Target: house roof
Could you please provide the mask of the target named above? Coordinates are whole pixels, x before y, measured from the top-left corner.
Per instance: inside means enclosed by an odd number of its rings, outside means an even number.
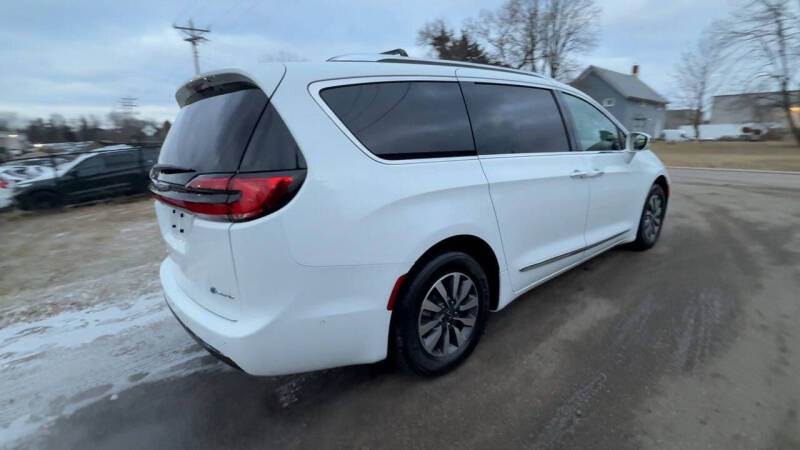
[[[648,101],[661,104],[666,104],[670,102],[646,84],[636,75],[620,73],[591,65],[581,73],[571,84],[575,83],[592,73],[598,76],[626,98],[630,98]]]

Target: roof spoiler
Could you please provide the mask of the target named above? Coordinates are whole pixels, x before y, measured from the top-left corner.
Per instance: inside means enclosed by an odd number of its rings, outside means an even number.
[[[224,71],[226,72],[213,72],[191,79],[178,89],[175,95],[177,103],[182,107],[203,99],[236,91],[247,89],[259,89],[258,85],[252,80],[243,74],[239,73]]]

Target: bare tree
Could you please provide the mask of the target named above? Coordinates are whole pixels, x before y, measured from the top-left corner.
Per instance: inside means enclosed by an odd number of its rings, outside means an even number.
[[[721,56],[719,43],[713,39],[708,33],[704,33],[694,48],[686,51],[681,55],[681,59],[676,65],[673,77],[678,89],[678,96],[681,102],[692,111],[692,122],[695,132],[695,139],[700,139],[700,124],[709,104],[711,97],[719,86],[718,72],[720,68]]]
[[[595,45],[597,36],[596,20],[601,11],[592,0],[509,0],[495,11],[482,10],[476,19],[468,20],[465,25],[472,35],[476,36],[490,50],[490,56],[501,64],[514,68],[546,72],[555,78],[565,77],[571,56],[588,51]]]
[[[537,70],[535,44],[525,47],[525,43],[538,42],[538,35],[526,35],[523,27],[524,7],[525,0],[509,0],[495,11],[481,10],[477,18],[467,20],[464,27],[473,35],[484,42],[490,50],[490,56],[502,65],[517,69]],[[535,0],[532,0],[528,3],[539,3]]]
[[[556,78],[566,73],[571,55],[585,52],[591,49],[596,45],[597,36],[596,19],[601,13],[600,8],[595,5],[593,0],[549,0],[545,9],[546,13],[543,17],[543,53],[542,57],[549,70],[551,77]]]
[[[750,0],[734,13],[730,19],[719,24],[719,36],[724,42],[729,55],[744,69],[748,69],[752,80],[767,80],[777,87],[780,94],[779,106],[784,112],[788,126],[797,143],[800,144],[800,127],[792,117],[793,98],[792,89],[797,89],[800,54],[800,2],[796,5],[785,0]]]

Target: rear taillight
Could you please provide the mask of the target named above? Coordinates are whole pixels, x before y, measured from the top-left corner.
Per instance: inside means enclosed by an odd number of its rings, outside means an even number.
[[[8,186],[8,182],[4,180],[0,180],[0,188],[6,188]]]
[[[235,177],[231,178],[230,190],[241,192],[241,197],[236,201],[230,204],[230,218],[235,221],[248,220],[276,210],[288,200],[290,188],[294,180],[292,176],[264,177],[245,178]]]
[[[156,198],[168,204],[184,208],[204,218],[212,220],[240,222],[254,219],[278,210],[290,200],[298,190],[304,179],[305,170],[297,170],[290,173],[222,175],[201,175],[193,179],[182,188],[160,189],[156,183],[151,190]]]

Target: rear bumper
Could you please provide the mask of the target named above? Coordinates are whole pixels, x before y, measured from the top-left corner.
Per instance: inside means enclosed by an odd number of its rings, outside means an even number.
[[[263,313],[252,314],[235,321],[219,316],[191,299],[176,283],[178,267],[168,256],[161,265],[160,276],[166,301],[175,316],[198,342],[220,359],[252,375],[279,375],[303,372],[347,365],[375,362],[386,358],[391,312],[385,309],[394,281],[402,269],[393,265],[335,267],[302,267],[304,283],[297,288],[297,296],[293,298],[270,298],[268,290],[260,299],[249,299],[248,302],[263,302]],[[256,311],[261,309],[258,305],[249,305],[247,310]]]
[[[200,338],[185,325],[177,315],[168,302],[166,302],[168,307],[184,330],[201,346],[205,349],[213,356],[233,368],[241,371],[242,369],[233,360],[226,356],[206,342]]]

